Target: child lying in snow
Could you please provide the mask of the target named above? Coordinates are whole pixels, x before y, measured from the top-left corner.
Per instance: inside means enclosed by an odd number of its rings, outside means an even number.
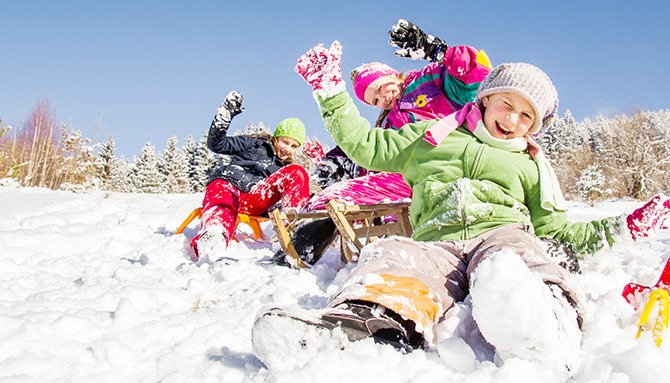
[[[344,333],[350,341],[368,337],[406,351],[435,344],[435,328],[450,308],[470,295],[474,318],[484,338],[495,347],[501,360],[516,356],[542,363],[558,373],[567,373],[575,367],[580,352],[583,292],[572,275],[549,259],[537,237],[549,237],[571,245],[576,251],[593,252],[617,240],[642,238],[664,227],[670,209],[670,200],[661,194],[631,214],[580,223],[569,223],[554,172],[531,137],[547,125],[556,114],[558,101],[556,89],[547,75],[535,66],[524,63],[500,64],[483,80],[472,103],[446,118],[408,124],[398,131],[374,129],[360,116],[342,81],[340,66],[341,46],[335,41],[328,50],[319,44],[299,59],[296,70],[312,87],[327,129],[341,148],[361,166],[377,171],[400,172],[412,190],[411,222],[414,230],[412,239],[393,237],[373,242],[365,247],[358,264],[337,293],[330,298],[326,309],[313,315],[273,309],[260,314],[254,326],[253,341],[257,356],[271,366],[278,361],[273,352],[274,343],[266,342],[266,330],[291,323],[305,325],[305,332],[293,331],[285,335],[286,347],[318,350],[318,339],[311,335]],[[546,304],[534,308],[532,294]]]

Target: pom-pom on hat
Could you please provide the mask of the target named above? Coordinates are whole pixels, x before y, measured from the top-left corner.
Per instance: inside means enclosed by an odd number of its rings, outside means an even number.
[[[351,71],[351,79],[356,96],[362,101],[367,103],[364,98],[365,92],[370,84],[379,78],[389,75],[399,75],[399,72],[385,64],[377,62],[373,62],[364,64]]]
[[[528,133],[535,134],[548,125],[556,115],[559,101],[557,91],[551,80],[542,70],[535,66],[527,63],[504,63],[495,67],[481,83],[476,95],[476,101],[480,106],[483,97],[494,93],[509,92],[517,94],[527,100],[532,106],[536,114],[536,120]]]
[[[273,135],[275,137],[288,137],[293,139],[297,141],[301,146],[306,138],[306,131],[304,125],[300,119],[296,118],[288,118],[281,121],[276,128]]]

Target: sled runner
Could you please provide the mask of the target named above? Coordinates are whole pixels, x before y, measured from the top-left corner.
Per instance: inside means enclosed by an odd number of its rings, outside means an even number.
[[[409,219],[409,202],[386,203],[363,205],[349,205],[335,200],[331,200],[326,203],[326,211],[320,211],[301,213],[282,213],[277,210],[270,213],[273,226],[282,250],[293,259],[292,265],[297,268],[310,267],[298,255],[291,241],[291,228],[293,223],[301,219],[331,218],[335,224],[341,237],[343,259],[347,262],[355,262],[364,244],[372,241],[376,238],[389,235],[411,236],[412,231]],[[394,221],[384,222],[384,217],[393,216],[397,217]]]
[[[255,240],[263,239],[264,235],[262,230],[260,226],[260,223],[267,221],[269,218],[257,216],[250,216],[246,214],[238,214],[235,227],[235,231],[236,231],[240,223],[244,223],[251,227],[253,234]],[[174,234],[181,234],[190,223],[196,218],[201,218],[202,214],[202,209],[203,208],[199,207],[194,209],[184,221],[180,225]],[[239,241],[234,235],[232,240]]]
[[[638,324],[637,338],[640,338],[643,332],[651,330],[654,343],[659,347],[667,332],[670,319],[670,301],[668,292],[670,291],[670,257],[666,262],[666,264],[657,283],[652,287],[640,285],[635,283],[630,283],[624,287],[622,294],[627,301],[637,309],[643,307]],[[646,295],[646,302],[640,299]],[[645,302],[643,306],[640,303]]]
[[[638,323],[638,330],[636,338],[640,338],[642,333],[651,329],[652,333],[652,337],[657,347],[660,347],[662,341],[667,332],[670,315],[670,303],[668,291],[664,289],[658,288],[650,292],[648,300],[640,316]],[[651,314],[655,307],[656,309],[653,316]]]
[[[669,257],[657,283],[652,287],[642,285],[634,283],[630,283],[625,286],[622,292],[623,297],[630,303],[635,306],[639,306],[633,302],[637,294],[644,294],[650,291],[650,290],[659,288],[667,290],[670,292],[670,259]]]

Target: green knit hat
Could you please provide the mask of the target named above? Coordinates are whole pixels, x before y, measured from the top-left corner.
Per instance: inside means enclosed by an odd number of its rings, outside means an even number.
[[[275,137],[287,137],[295,139],[301,146],[306,138],[306,131],[304,125],[299,118],[288,118],[281,121],[276,128],[273,135]]]

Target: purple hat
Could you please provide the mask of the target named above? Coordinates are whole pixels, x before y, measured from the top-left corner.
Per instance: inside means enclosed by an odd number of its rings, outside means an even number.
[[[364,64],[351,71],[351,79],[356,96],[362,101],[365,102],[364,96],[365,92],[370,84],[379,78],[389,75],[399,75],[399,72],[385,64],[377,62],[373,62]]]

